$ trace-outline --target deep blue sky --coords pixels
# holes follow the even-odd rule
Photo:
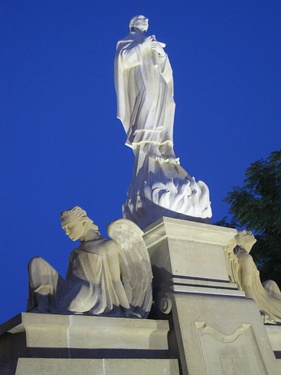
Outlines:
[[[0,147],[1,199],[0,222],[1,244],[0,280],[1,290],[0,323],[25,310],[28,289],[27,264],[31,256],[40,255],[48,261],[64,276],[70,251],[77,245],[65,236],[60,226],[59,214],[62,210],[81,205],[100,227],[102,233],[106,235],[106,225],[111,221],[121,217],[121,210],[132,175],[133,152],[124,145],[125,137],[122,125],[116,117],[116,101],[113,80],[113,63],[116,42],[128,33],[128,22],[135,14],[145,14],[150,20],[149,34],[155,34],[157,39],[164,42],[174,71],[176,111],[174,138],[176,153],[185,169],[198,180],[203,180],[210,188],[214,222],[226,215],[229,207],[221,201],[234,185],[242,185],[245,170],[253,161],[267,157],[270,152],[281,148],[281,0],[262,1],[258,0],[148,0],[139,1],[55,0],[0,0],[1,51],[0,66],[0,114],[1,130]]]

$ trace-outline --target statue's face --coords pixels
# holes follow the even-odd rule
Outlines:
[[[240,232],[238,236],[239,236],[237,243],[242,247],[249,252],[254,244],[255,244],[256,240],[252,232],[247,231],[243,230],[244,231]]]
[[[72,215],[68,215],[67,217],[63,219],[62,223],[62,227],[68,236],[74,241],[78,240],[78,239],[82,240],[84,237],[85,232],[84,234],[85,229],[83,223],[76,218],[76,217]]]
[[[144,16],[139,16],[136,21],[135,21],[133,26],[138,29],[142,31],[142,32],[146,32],[148,29],[148,19]]]

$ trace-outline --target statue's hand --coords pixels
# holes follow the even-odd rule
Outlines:
[[[149,36],[145,38],[143,42],[143,44],[145,44],[149,46],[151,47],[149,48],[156,48],[158,43],[155,38],[155,36]]]
[[[165,56],[164,46],[165,48],[165,43],[164,43],[157,41],[155,35],[151,35],[153,36],[146,37],[144,40],[144,43],[152,49],[156,51],[159,56],[163,57]]]
[[[162,43],[158,42],[157,41],[156,50],[159,55],[163,57],[164,55],[165,57],[165,51],[164,51]]]

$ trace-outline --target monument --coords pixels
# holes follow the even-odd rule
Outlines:
[[[180,165],[174,151],[173,130],[175,105],[173,97],[173,76],[164,43],[157,41],[155,36],[145,36],[149,20],[144,16],[136,16],[130,21],[130,34],[118,42],[115,60],[115,80],[118,114],[126,133],[126,144],[132,148],[135,156],[133,179],[123,209],[123,217],[107,226],[110,239],[103,238],[96,226],[83,209],[77,206],[60,214],[62,227],[73,241],[80,240],[80,246],[71,252],[66,279],[62,278],[52,266],[39,256],[29,262],[29,299],[26,313],[22,313],[0,326],[0,370],[2,375],[45,375],[49,374],[118,375],[129,373],[140,375],[232,375],[281,374],[281,330],[281,293],[272,280],[264,286],[260,283],[257,269],[249,253],[255,240],[251,233],[210,225],[211,212],[208,187],[201,181],[196,182]]]
[[[31,260],[28,267],[29,273],[29,297],[27,311],[42,313],[99,315],[108,316],[146,317],[151,309],[152,297],[151,283],[152,279],[151,267],[148,253],[142,237],[143,233],[135,224],[128,220],[122,219],[115,221],[108,226],[108,234],[113,240],[107,240],[100,235],[98,228],[88,216],[84,210],[77,206],[61,213],[61,224],[66,233],[73,241],[80,240],[80,246],[71,252],[65,281],[43,258],[36,257]]]
[[[256,302],[265,323],[281,323],[281,293],[277,285],[274,281],[270,280],[267,281],[262,285],[257,267],[256,266],[251,255],[249,254],[256,240],[251,232],[241,231],[231,240],[227,247],[229,271],[230,279],[238,285],[240,289],[244,291],[247,297],[252,299]]]
[[[117,43],[117,47],[114,68],[117,99],[117,116],[122,122],[126,135],[126,145],[132,148],[135,156],[133,179],[128,191],[126,202],[123,206],[123,216],[133,221],[143,229],[156,220],[164,216],[174,217],[204,222],[209,222],[212,215],[211,211],[208,186],[202,181],[196,182],[180,165],[179,160],[174,154],[173,133],[175,106],[173,95],[173,78],[172,69],[167,55],[164,49],[166,44],[157,41],[156,36],[145,36],[148,29],[148,19],[140,14],[131,20],[129,25],[130,33]]]

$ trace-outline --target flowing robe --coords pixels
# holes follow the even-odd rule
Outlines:
[[[90,241],[82,242],[78,248],[72,251],[70,255],[66,279],[64,280],[52,266],[41,257],[36,257],[31,260],[28,267],[30,280],[29,291],[29,298],[27,311],[56,313],[67,314],[72,313],[76,314],[120,316],[133,315],[126,299],[125,291],[120,279],[120,269],[117,249],[116,244],[112,241],[101,238],[99,241]]]
[[[124,310],[121,309],[122,302],[119,298],[120,290],[125,294],[123,286],[120,280],[120,269],[116,244],[112,241],[102,239],[98,245],[93,241],[84,242],[76,249],[71,252],[69,260],[69,264],[66,279],[69,290],[69,297],[65,297],[67,302],[68,310],[75,313],[82,313],[88,311],[89,315],[104,315],[108,314],[112,316],[115,314],[120,315],[124,314]]]
[[[251,255],[247,253],[247,251],[243,249],[240,249],[237,254],[238,261],[240,265],[240,268],[238,274],[239,279],[239,283],[244,291],[247,298],[252,298],[256,302],[259,309],[265,315],[267,319],[277,322],[281,323],[281,297],[273,293],[271,294],[264,288],[261,282],[260,278],[259,271],[256,266]]]
[[[121,121],[124,127],[127,137],[126,144],[134,149],[139,145],[143,143],[152,143],[157,145],[161,145],[167,143],[173,148],[173,127],[175,107],[175,103],[173,97],[173,80],[172,71],[168,57],[162,48],[162,44],[158,42],[158,51],[162,50],[161,54],[156,51],[149,43],[144,43],[145,36],[135,32],[130,32],[128,36],[118,42],[114,65],[115,85],[117,97],[117,116]]]

